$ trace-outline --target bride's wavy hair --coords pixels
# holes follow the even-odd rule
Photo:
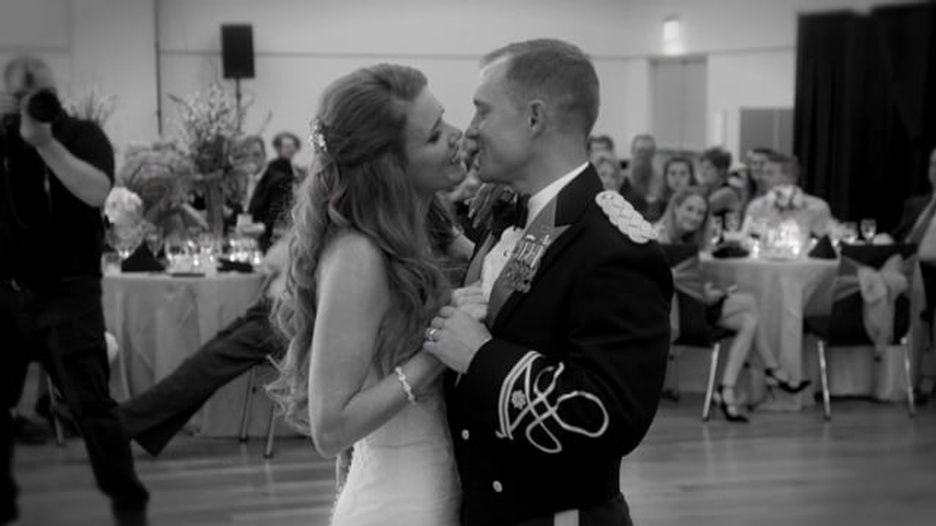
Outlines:
[[[347,229],[364,235],[382,251],[393,301],[394,326],[385,331],[383,322],[377,336],[375,365],[383,376],[421,348],[423,329],[448,298],[450,289],[443,271],[442,254],[454,237],[451,220],[437,197],[432,200],[428,211],[407,175],[404,138],[407,109],[428,83],[419,70],[403,66],[383,64],[357,70],[336,80],[324,91],[313,126],[311,141],[316,150],[311,172],[300,188],[292,212],[292,227],[288,233],[289,253],[285,292],[274,304],[272,319],[289,343],[288,352],[278,365],[279,376],[266,388],[290,424],[308,434],[309,428],[308,401],[309,364],[313,329],[316,317],[317,269],[323,251],[336,234]]]

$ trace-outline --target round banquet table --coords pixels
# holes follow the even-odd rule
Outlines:
[[[180,277],[159,273],[125,273],[103,277],[103,302],[107,330],[116,336],[120,349],[120,356],[111,383],[116,399],[123,400],[138,395],[172,372],[183,360],[195,352],[221,329],[240,315],[260,297],[265,276],[258,273],[223,273],[209,277]],[[239,421],[246,388],[246,378],[242,376],[216,393],[192,421],[200,435],[235,436],[239,430]],[[252,434],[262,434],[264,430],[264,411],[268,413],[270,404],[257,395],[249,429]]]
[[[804,378],[812,380],[814,385],[799,395],[792,396],[775,389],[773,397],[768,397],[763,382],[763,364],[754,349],[750,355],[750,375],[743,375],[738,381],[748,390],[747,395],[752,402],[762,402],[760,408],[770,410],[798,410],[813,403],[812,397],[813,389],[819,390],[819,379],[814,337],[803,337],[804,316],[830,314],[838,261],[812,258],[793,261],[747,258],[713,259],[709,257],[702,260],[702,270],[704,277],[722,288],[736,283],[739,290],[754,294],[760,309],[762,327],[781,365],[797,380]],[[830,390],[833,395],[870,395],[883,399],[897,400],[903,397],[903,382],[899,348],[892,348],[880,365],[875,367],[871,347],[828,347]],[[704,380],[704,368],[702,374],[695,370],[693,374]]]
[[[781,261],[759,258],[735,258],[731,259],[708,259],[701,261],[704,276],[722,288],[736,283],[739,290],[753,294],[759,304],[762,327],[780,363],[797,381],[803,373],[803,319],[806,314],[819,314],[831,312],[832,290],[838,265],[837,260],[809,259],[793,261]],[[811,390],[807,389],[803,394],[796,396],[787,396],[775,389],[776,397],[766,400],[763,409],[795,410],[810,402]],[[762,400],[764,393],[762,369],[763,365],[752,349],[750,362],[755,372],[749,376],[749,395],[756,400]]]

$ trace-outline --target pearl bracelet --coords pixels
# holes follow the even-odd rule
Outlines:
[[[411,385],[409,383],[405,374],[400,366],[396,366],[394,370],[396,374],[398,380],[404,392],[409,403],[413,404],[417,404],[417,399]]]

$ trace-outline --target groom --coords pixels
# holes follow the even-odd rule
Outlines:
[[[448,389],[449,418],[463,489],[462,524],[471,525],[631,524],[628,507],[619,488],[621,458],[635,448],[647,432],[657,408],[665,370],[669,340],[669,304],[672,292],[671,274],[649,226],[617,192],[604,192],[594,167],[587,162],[586,142],[600,109],[598,79],[591,61],[579,48],[558,40],[536,40],[508,45],[489,54],[482,61],[481,81],[475,96],[476,114],[465,136],[476,147],[481,181],[508,184],[519,196],[508,227],[500,216],[485,241],[479,246],[469,268],[466,287],[455,292],[452,307],[443,308],[427,330],[424,348],[456,372]]]

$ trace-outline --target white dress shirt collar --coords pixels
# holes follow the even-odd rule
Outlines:
[[[528,204],[528,214],[525,228],[528,228],[539,213],[545,208],[548,203],[560,193],[562,189],[570,183],[573,179],[587,168],[588,162],[586,162],[572,170],[535,194],[530,197]]]

